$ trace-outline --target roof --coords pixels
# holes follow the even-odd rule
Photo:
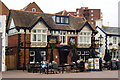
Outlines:
[[[11,19],[13,19],[16,27],[32,27],[38,20],[42,20],[46,25],[49,25],[47,26],[51,29],[62,30],[79,30],[86,24],[88,24],[88,22],[87,22],[81,18],[77,17],[76,17],[69,15],[69,24],[56,24],[53,19],[53,16],[56,16],[53,14],[39,13],[28,12],[24,11],[16,10],[10,10],[9,20],[7,25],[8,29],[10,24]],[[92,27],[92,28],[95,32],[95,28]],[[89,26],[91,27],[90,24]]]
[[[0,15],[8,15],[9,14],[9,10],[7,6],[0,0]]]
[[[22,9],[20,10],[27,11],[31,11],[33,9],[31,8],[36,8],[37,9],[36,12],[40,12],[43,13],[43,12],[38,5],[34,2],[30,3]]]
[[[102,26],[102,29],[108,34],[112,33],[113,34],[120,34],[119,31],[120,33],[120,27],[112,27],[106,26]]]

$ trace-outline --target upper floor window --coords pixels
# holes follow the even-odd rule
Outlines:
[[[92,9],[91,12],[94,12]]]
[[[2,23],[0,21],[0,29],[2,27]]]
[[[68,24],[70,22],[68,21],[69,17],[67,16],[56,16],[55,22],[57,23],[55,24]]]
[[[83,43],[90,44],[91,42],[91,33],[89,32],[80,32],[79,36],[78,40],[79,38],[79,43]]]
[[[61,44],[63,44],[67,43],[67,38],[66,34],[68,33],[64,32],[61,32],[60,34],[60,38]]]
[[[32,8],[32,12],[36,12],[36,8]]]
[[[115,37],[113,37],[113,44],[117,44],[117,38]]]
[[[39,42],[47,42],[47,30],[43,29],[35,29],[33,30],[32,31],[32,41]]]
[[[94,20],[92,17],[91,20]]]
[[[94,14],[91,14],[91,16],[94,16]]]

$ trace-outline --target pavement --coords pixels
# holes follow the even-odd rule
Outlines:
[[[12,71],[8,71],[2,72],[2,78],[118,78],[118,75],[119,71],[118,70],[108,71],[109,70],[103,71],[95,71],[85,72],[71,73],[65,73],[61,74],[63,73],[57,74],[47,74],[33,73],[29,73],[26,71],[23,72],[22,70],[10,70]]]

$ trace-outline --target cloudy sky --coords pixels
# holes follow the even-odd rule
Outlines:
[[[118,25],[118,3],[120,0],[2,0],[9,9],[14,9],[18,10],[21,9],[27,5],[31,2],[35,1],[39,6],[45,13],[54,13],[64,10],[70,11],[74,11],[77,9],[75,8],[85,7],[89,7],[91,9],[100,9],[102,10],[103,20],[103,25],[108,26],[117,27]]]

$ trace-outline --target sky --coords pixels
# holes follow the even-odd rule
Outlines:
[[[39,7],[44,11],[42,12],[49,13],[55,13],[63,10],[72,11],[76,11],[76,8],[87,7],[89,7],[89,9],[101,9],[102,14],[103,18],[103,25],[105,26],[118,27],[118,3],[120,0],[2,0],[2,3],[3,1],[5,5],[10,9],[20,10],[21,9],[28,5],[29,3],[34,1],[35,2],[37,3]]]

